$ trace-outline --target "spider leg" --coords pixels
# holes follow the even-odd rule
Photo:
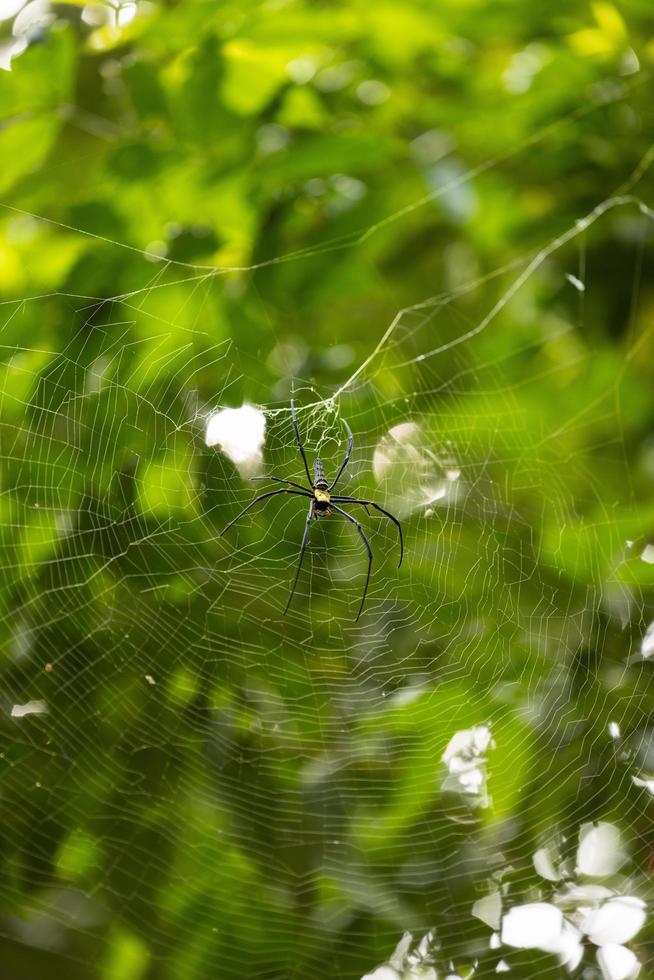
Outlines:
[[[313,481],[310,472],[304,448],[301,441],[295,408],[294,399],[290,401],[292,419],[297,443],[304,465],[310,487],[313,486]]]
[[[256,476],[251,478],[252,481],[270,481],[284,484],[288,486],[291,486],[303,491],[308,494],[311,492],[305,487],[300,484],[293,481],[281,479],[271,475],[269,476]]]
[[[402,565],[404,547],[403,544],[403,536],[401,526],[399,520],[379,505],[372,501],[353,497],[339,495],[332,498],[332,500],[341,502],[354,503],[363,505],[366,509],[371,506],[389,518],[394,523],[398,530],[400,547],[400,556],[398,568]]]
[[[248,511],[257,503],[267,498],[284,494],[302,495],[307,497],[307,493],[300,493],[299,491],[288,489],[279,489],[261,494],[254,499],[233,518],[220,533],[219,537],[223,536],[230,527],[235,523]]]
[[[346,430],[348,437],[348,446],[343,460],[329,489],[330,492],[335,487],[337,482],[344,470],[350,458],[353,446],[353,434],[346,420],[342,419],[343,424]]]
[[[355,525],[356,529],[364,544],[368,555],[368,564],[366,581],[359,609],[356,617],[355,622],[359,620],[365,602],[370,578],[373,554],[370,545],[361,525],[357,520],[340,507],[332,504],[334,510],[341,514],[351,523]]]
[[[301,545],[299,558],[294,579],[287,601],[284,611],[284,616],[289,608],[295,592],[309,536],[311,522],[314,512],[314,502],[312,499],[309,509],[308,515],[306,519],[304,532]]]

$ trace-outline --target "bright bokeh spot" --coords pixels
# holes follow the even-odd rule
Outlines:
[[[597,951],[597,959],[601,969],[604,980],[632,980],[640,973],[640,964],[634,953],[629,949],[623,946],[614,944],[608,944]]]
[[[5,20],[15,16],[24,4],[25,0],[0,0],[0,20]]]
[[[645,921],[645,904],[641,899],[630,896],[618,896],[608,901],[598,909],[591,911],[582,923],[583,930],[595,945],[622,944],[632,939],[642,927]]]
[[[208,447],[218,446],[235,465],[244,476],[255,471],[262,461],[262,449],[265,438],[265,416],[260,410],[245,403],[240,409],[228,408],[222,409],[209,416],[206,426],[205,441]]]
[[[55,20],[57,15],[52,11],[50,4],[41,0],[34,0],[23,7],[13,23],[13,35],[18,36],[49,27]]]
[[[457,499],[459,492],[460,470],[456,462],[449,454],[430,444],[430,438],[421,425],[411,420],[394,426],[379,440],[373,454],[372,467],[374,477],[379,484],[384,483],[395,510],[405,514],[437,505],[443,506]]]
[[[47,713],[48,709],[47,703],[43,700],[32,700],[24,704],[14,704],[11,710],[11,718],[20,718],[35,714],[43,714]]]
[[[586,823],[581,829],[577,858],[577,872],[593,877],[603,877],[617,871],[624,861],[625,857],[619,830],[612,824],[605,822],[601,822],[594,826]]]
[[[543,949],[556,944],[560,939],[563,927],[563,916],[560,910],[549,903],[541,902],[534,902],[512,908],[504,917],[502,923],[501,939],[504,944],[518,948],[538,948]]]

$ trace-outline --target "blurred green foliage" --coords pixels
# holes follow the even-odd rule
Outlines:
[[[583,231],[574,224],[623,189],[650,205],[654,185],[645,161],[653,129],[650,2],[346,2],[139,3],[29,5],[0,23],[0,225],[2,623],[0,925],[4,976],[16,980],[208,980],[212,978],[357,978],[387,956],[404,930],[438,929],[445,957],[461,965],[480,958],[479,976],[493,976],[499,955],[469,908],[500,872],[517,895],[533,896],[539,883],[530,856],[548,834],[575,836],[583,820],[613,819],[630,843],[630,873],[646,897],[654,847],[651,810],[629,774],[654,768],[649,664],[630,659],[652,617],[653,566],[639,557],[653,536],[654,427],[651,224],[635,202],[616,204]],[[412,495],[409,477],[376,485],[370,468],[374,449],[389,427],[415,420],[425,450],[460,467],[462,493],[444,507],[406,509],[407,561],[397,574],[390,530],[369,520],[376,557],[368,609],[357,628],[351,623],[361,583],[360,553],[345,532],[316,527],[313,561],[291,616],[281,615],[305,516],[288,504],[262,512],[226,541],[217,534],[251,492],[224,455],[204,447],[202,420],[211,407],[248,402],[283,410],[293,389],[303,405],[334,394],[358,437],[349,486],[400,506]],[[488,810],[466,810],[441,794],[442,754],[453,732],[484,722],[492,725]],[[269,416],[266,466],[293,479],[301,474],[287,413]],[[331,467],[342,449],[340,423],[328,406],[300,414],[312,450],[321,442]],[[514,976],[559,976],[554,958],[515,962]],[[45,700],[48,713],[11,718],[12,704]],[[606,732],[609,719],[620,723],[625,748],[620,754]],[[649,960],[646,929],[638,953]]]

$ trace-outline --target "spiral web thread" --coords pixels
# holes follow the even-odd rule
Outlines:
[[[275,498],[242,518],[224,538],[218,533],[262,485],[248,483],[219,449],[205,446],[206,422],[217,408],[235,404],[248,357],[209,328],[213,291],[226,289],[231,276],[133,256],[143,285],[120,297],[26,297],[4,305],[3,468],[5,559],[3,563],[5,835],[12,857],[5,895],[26,887],[23,918],[4,919],[4,935],[47,949],[61,949],[67,929],[92,937],[106,921],[107,908],[128,908],[123,929],[154,963],[197,962],[197,976],[265,975],[270,944],[278,948],[278,976],[325,976],[324,950],[347,949],[350,977],[375,967],[356,952],[370,944],[389,955],[406,928],[417,938],[434,929],[423,955],[439,968],[493,974],[499,961],[550,976],[552,956],[522,961],[489,946],[490,927],[471,915],[471,901],[500,891],[507,906],[548,894],[531,861],[536,847],[548,845],[573,871],[581,824],[602,818],[620,828],[626,857],[611,873],[610,888],[647,898],[650,805],[645,780],[650,759],[648,658],[639,654],[652,614],[647,505],[633,482],[627,377],[645,339],[630,335],[612,384],[592,386],[593,351],[570,340],[592,302],[595,270],[585,257],[592,234],[619,234],[622,218],[638,229],[630,317],[639,316],[639,267],[653,215],[638,190],[651,161],[651,153],[623,187],[533,254],[400,310],[368,357],[330,394],[296,378],[292,386],[305,447],[334,473],[345,447],[343,417],[355,433],[355,449],[339,491],[372,497],[403,519],[407,559],[398,572],[396,531],[382,516],[355,508],[376,554],[364,616],[355,623],[366,558],[354,529],[336,520],[316,522],[290,614],[281,616],[299,549],[306,507],[300,498]],[[263,472],[304,481],[286,396],[254,399],[266,419]],[[448,780],[443,756],[453,734],[485,725],[493,738],[483,759],[484,796]],[[69,343],[57,352],[45,328],[32,344],[19,327],[33,308],[70,316]],[[198,290],[206,301],[207,321],[185,323],[184,300]],[[51,830],[72,807],[79,819],[49,855]],[[501,345],[503,326],[523,319],[522,342]],[[527,392],[553,391],[548,414]],[[607,460],[609,497],[595,459]],[[408,943],[392,969],[407,970]],[[283,260],[311,262],[311,249]],[[356,250],[363,238],[332,246]],[[545,282],[549,300],[534,300]]]

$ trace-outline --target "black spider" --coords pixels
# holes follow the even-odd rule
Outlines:
[[[317,457],[313,463],[314,477],[312,481],[305,452],[300,437],[294,403],[291,400],[291,412],[295,435],[310,487],[271,475],[252,478],[256,480],[268,480],[287,485],[284,489],[269,491],[258,496],[240,512],[221,532],[221,536],[253,506],[258,502],[274,496],[289,494],[307,497],[311,500],[305,526],[297,568],[284,613],[287,612],[295,592],[308,540],[311,520],[331,516],[333,511],[338,512],[354,525],[365,546],[368,556],[368,565],[366,581],[360,606],[355,621],[359,619],[364,605],[370,579],[372,558],[372,550],[360,523],[346,511],[339,507],[336,503],[347,503],[363,505],[366,509],[371,506],[386,516],[396,525],[399,534],[400,554],[398,569],[403,559],[403,540],[400,522],[390,513],[373,501],[349,496],[331,495],[349,460],[353,445],[353,435],[347,422],[343,419],[348,438],[348,445],[344,458],[332,483],[328,483],[321,460]]]

